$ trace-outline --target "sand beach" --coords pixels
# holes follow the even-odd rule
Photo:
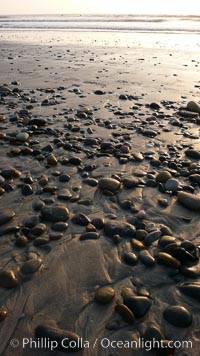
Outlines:
[[[199,332],[200,272],[199,257],[200,235],[200,59],[197,33],[172,33],[82,30],[21,30],[0,29],[0,236],[0,354],[4,356],[40,356],[75,354],[83,356],[160,355],[199,356]],[[164,340],[164,346],[150,351],[144,341]]]

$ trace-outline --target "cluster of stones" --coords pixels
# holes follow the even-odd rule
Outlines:
[[[101,305],[112,303],[113,307],[113,313],[119,314],[123,321],[129,325],[133,325],[137,320],[142,321],[144,317],[148,312],[152,305],[152,300],[150,294],[145,290],[140,290],[140,294],[135,294],[131,288],[123,288],[121,292],[121,297],[122,301],[119,301],[116,297],[115,289],[111,286],[104,286],[96,289],[94,297],[95,302]],[[189,327],[192,323],[192,315],[190,311],[185,307],[181,305],[172,305],[167,307],[163,311],[163,316],[166,321],[172,325],[176,327],[184,328]],[[156,340],[159,342],[162,340],[166,346],[169,340],[164,334],[162,330],[155,324],[151,323],[152,324],[148,325],[143,335],[141,335],[144,339],[152,342]],[[118,323],[112,321],[107,323],[107,329],[114,330],[119,327]],[[172,349],[166,347],[164,355],[171,355]],[[155,346],[157,351],[162,352],[161,348]],[[157,345],[161,345],[161,343],[157,344]]]
[[[142,152],[133,152],[130,142],[130,135],[126,133],[122,135],[114,131],[116,127],[111,120],[95,121],[92,111],[87,107],[77,110],[74,118],[67,117],[65,127],[68,131],[62,139],[62,131],[48,127],[48,119],[31,115],[31,104],[29,109],[23,109],[12,115],[0,114],[0,120],[2,124],[8,120],[19,124],[20,130],[7,135],[0,131],[0,138],[2,142],[9,143],[12,147],[8,153],[9,157],[24,156],[29,155],[41,162],[44,162],[46,169],[61,166],[75,166],[80,174],[83,184],[95,189],[108,196],[116,195],[123,189],[131,190],[140,187],[154,187],[167,196],[177,197],[177,202],[186,208],[196,212],[200,211],[200,196],[196,193],[200,185],[200,151],[190,146],[167,146],[168,152],[160,152],[157,158],[152,151]],[[38,182],[40,189],[40,194],[47,193],[53,194],[57,191],[57,198],[62,204],[52,201],[45,203],[41,200],[33,204],[34,215],[27,220],[23,226],[9,225],[16,217],[16,213],[11,210],[4,210],[0,215],[0,234],[14,233],[16,246],[22,248],[31,243],[38,247],[42,245],[61,238],[68,228],[69,220],[72,224],[85,227],[86,231],[79,235],[80,241],[100,239],[100,229],[113,243],[118,244],[129,239],[131,252],[124,252],[122,256],[122,262],[133,266],[140,262],[147,267],[154,268],[159,264],[173,270],[171,276],[196,279],[200,276],[195,266],[199,261],[199,248],[189,241],[184,241],[174,236],[170,228],[163,226],[151,229],[147,228],[145,221],[146,211],[134,209],[130,201],[125,201],[119,206],[125,209],[129,209],[136,214],[131,222],[110,220],[104,221],[103,217],[91,219],[83,213],[79,213],[72,215],[65,205],[66,201],[73,202],[80,201],[66,188],[59,191],[56,186],[49,183],[49,177],[45,175],[35,180],[29,175],[24,177],[21,171],[13,167],[0,169],[0,196],[14,190],[12,182],[16,180],[23,196],[27,197],[36,193],[35,187]],[[96,290],[94,298],[98,304],[104,304],[113,303],[113,312],[117,313],[125,322],[131,325],[145,316],[151,308],[153,300],[150,294],[141,290],[136,294],[132,290],[122,289],[120,300],[117,299],[115,289],[111,286],[103,286]],[[83,159],[78,156],[82,152],[89,158],[115,156],[122,165],[129,162],[137,164],[147,159],[153,169],[142,177],[120,177],[115,174],[111,177],[96,178],[92,175],[96,168],[95,163],[84,165]],[[41,270],[44,263],[43,259],[36,255],[28,258],[17,271],[11,268],[2,270],[0,274],[0,287],[8,289],[17,288],[23,281],[24,276],[33,274]],[[175,327],[189,327],[192,323],[192,316],[190,311],[182,305],[167,306],[163,312],[163,318]],[[58,349],[63,351],[61,343],[62,339],[67,338],[77,342],[79,336],[72,332],[48,325],[39,325],[35,331],[36,337],[58,341]],[[194,102],[189,102],[185,108],[180,108],[175,119],[170,124],[181,127],[182,121],[180,117],[199,125],[200,106]],[[79,124],[83,121],[103,126],[109,130],[113,129],[112,136],[114,140],[108,142],[98,137],[86,137]],[[179,292],[200,302],[200,282],[184,281],[178,285]],[[138,134],[152,138],[156,137],[160,133],[147,127],[160,116],[155,112],[139,127],[133,126]],[[167,342],[166,337],[160,329],[154,325],[148,327],[144,335],[145,340],[159,339]],[[19,89],[12,90],[6,86],[0,86],[1,104],[5,104],[4,97],[24,94]],[[41,148],[36,148],[40,141],[33,140],[35,135],[48,134],[54,137],[53,144],[48,144]],[[72,178],[67,174],[57,171],[59,182],[66,183]],[[54,98],[41,101],[42,106],[57,105],[58,101]],[[54,147],[70,153],[64,157],[58,157],[54,151]],[[0,307],[0,322],[6,318],[8,311],[5,307]],[[119,100],[134,100],[134,96],[121,94]],[[151,103],[149,109],[159,111],[160,107],[157,103]],[[186,160],[180,158],[179,151],[184,149]],[[168,204],[166,199],[162,199],[158,203],[164,207]],[[96,90],[94,95],[105,95],[104,91]],[[189,184],[181,183],[182,178],[189,180]],[[83,136],[77,138],[73,133],[79,133]],[[56,91],[48,90],[45,92],[54,94]],[[93,133],[89,126],[87,133]],[[49,223],[53,232],[48,231]],[[72,351],[80,351],[78,346]],[[116,112],[115,115],[124,115]]]

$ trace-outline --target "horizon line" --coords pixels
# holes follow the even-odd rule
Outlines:
[[[104,12],[96,13],[64,13],[60,12],[62,13],[22,13],[2,14],[1,13],[0,18],[7,16],[46,16],[55,15],[62,16],[66,15],[73,16],[106,16],[104,15],[109,16],[153,16],[151,17],[158,16],[177,17],[181,16],[186,17],[200,17],[200,12],[198,15],[193,13],[189,14],[179,13],[180,14],[174,13],[167,14],[161,13],[102,13]]]

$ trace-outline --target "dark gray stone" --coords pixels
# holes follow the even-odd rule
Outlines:
[[[192,321],[192,316],[190,312],[185,307],[178,305],[172,305],[174,306],[170,306],[166,309],[165,310],[163,314],[165,319],[171,324],[178,327],[187,327],[191,325]]]
[[[135,237],[135,227],[132,225],[126,222],[114,221],[107,221],[104,227],[105,234],[109,236],[109,237],[113,237],[115,235],[119,235],[122,237],[131,237],[129,238]]]

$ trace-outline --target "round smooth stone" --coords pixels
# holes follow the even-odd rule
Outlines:
[[[86,231],[89,232],[96,232],[96,227],[90,223],[89,223],[86,228]]]
[[[22,193],[24,196],[28,196],[33,194],[33,190],[32,186],[28,184],[24,184],[22,187]]]
[[[133,253],[131,252],[127,252],[129,253],[124,253],[124,256],[123,257],[125,262],[130,265],[134,265],[136,264],[138,260],[137,256]]]
[[[145,129],[140,132],[145,136],[150,137],[154,138],[153,137],[157,136],[157,132],[155,130],[149,129]]]
[[[100,238],[100,234],[96,232],[85,232],[87,233],[83,233],[80,237],[81,242],[82,241],[87,240],[96,240]]]
[[[190,282],[188,283],[182,283],[179,287],[180,291],[188,296],[193,298],[199,301],[200,303],[200,282]]]
[[[33,258],[35,259],[31,259],[27,261],[23,264],[21,268],[21,272],[26,275],[27,274],[32,274],[36,272],[41,266],[43,262],[41,259]]]
[[[103,228],[105,224],[104,219],[100,217],[101,218],[96,218],[92,219],[92,224],[98,229],[102,229]]]
[[[148,234],[144,239],[144,242],[146,246],[149,246],[154,242],[160,238],[162,234],[160,230],[157,230],[153,231],[149,233]]]
[[[144,155],[143,157],[142,153],[138,152],[133,152],[132,155],[137,162],[142,162],[144,159]]]
[[[156,326],[154,325],[150,325],[146,330],[143,336],[144,340],[147,341],[151,341],[155,340],[160,342],[160,341],[165,339],[165,337],[161,330]]]
[[[29,217],[25,218],[24,222],[24,226],[28,228],[32,228],[31,229],[35,227],[38,223],[39,220],[37,215],[30,215]]]
[[[98,185],[98,181],[96,179],[92,178],[87,178],[83,180],[83,183],[88,185],[92,187],[96,187]]]
[[[160,231],[162,232],[162,236],[163,235],[173,236],[173,232],[172,231],[168,226],[163,225],[160,227]]]
[[[50,341],[55,343],[56,340],[57,344],[57,345],[56,349],[65,352],[68,350],[68,352],[77,352],[81,350],[82,346],[80,342],[81,339],[79,335],[78,335],[73,332],[55,327],[50,326],[52,325],[45,324],[43,325],[38,325],[35,330],[35,335],[37,339],[46,340]],[[64,345],[63,344],[63,340],[65,340]]]
[[[122,182],[123,182],[124,186],[128,189],[131,189],[137,187],[139,183],[138,179],[133,177],[128,177],[130,178],[124,178]]]
[[[16,213],[11,210],[5,210],[4,212],[0,213],[0,226],[7,223],[8,222],[13,218],[14,218],[15,214]]]
[[[175,179],[168,179],[166,183],[165,184],[165,190],[169,191],[176,192],[179,186],[179,181]]]
[[[0,175],[0,185],[3,185],[5,183],[5,179]]]
[[[167,244],[162,250],[162,252],[164,252],[171,255],[175,248],[178,247],[178,243],[176,242],[172,242],[174,243]]]
[[[176,240],[176,238],[172,236],[164,235],[165,236],[161,236],[160,240],[159,238],[159,242],[158,244],[159,248],[163,248],[169,244],[174,243]]]
[[[188,149],[185,151],[185,155],[190,158],[197,159],[199,160],[200,158],[200,151],[199,151],[195,149]]]
[[[32,228],[31,233],[36,236],[39,236],[43,234],[46,230],[46,225],[41,223],[38,224]]]
[[[8,315],[8,309],[4,308],[5,307],[0,307],[0,322],[4,320]]]
[[[122,153],[127,154],[130,152],[130,147],[127,145],[125,144],[121,146],[120,149]]]
[[[9,156],[17,156],[21,153],[21,149],[16,147],[17,148],[12,148],[9,153]]]
[[[195,112],[200,114],[200,105],[199,105],[195,102],[193,101],[189,101],[191,102],[188,102],[186,109],[192,112]]]
[[[119,100],[128,100],[128,96],[125,94],[120,94],[119,96]]]
[[[190,210],[196,211],[200,211],[200,195],[195,195],[190,193],[184,192],[183,191],[178,193],[178,202],[182,204],[185,207]]]
[[[157,348],[156,349],[156,355],[159,356],[173,356],[176,349],[171,345],[173,345],[173,341],[170,345],[169,343],[173,340],[168,340],[164,339],[163,341],[162,339],[162,346],[161,346]]]
[[[162,183],[166,183],[168,179],[171,179],[172,177],[170,172],[165,170],[161,171],[158,175],[157,174],[156,181]]]
[[[109,191],[113,193],[115,193],[120,189],[121,185],[121,183],[117,180],[113,178],[101,178],[98,183],[99,189],[103,191]]]
[[[159,202],[160,206],[164,207],[168,207],[169,205],[168,200],[166,199],[160,198],[162,199],[158,199],[158,204]]]
[[[82,226],[86,226],[92,221],[89,218],[89,217],[82,213],[77,213],[79,214],[75,214],[72,218],[71,221],[75,224]]]
[[[180,273],[186,277],[189,278],[199,278],[200,274],[200,271],[195,267],[188,267],[182,266],[180,270]]]
[[[58,192],[58,199],[63,200],[69,200],[72,196],[71,192],[67,189],[64,189]]]
[[[145,245],[140,241],[136,239],[131,239],[131,245],[133,248],[134,249],[139,251],[145,249]]]
[[[100,147],[102,151],[113,150],[114,146],[113,146],[112,142],[102,142],[100,146]]]
[[[144,239],[148,234],[149,233],[145,230],[143,229],[140,229],[136,230],[135,238],[141,241],[145,240]]]
[[[8,314],[8,310],[4,307],[0,307],[0,322],[1,322],[6,318]]]
[[[115,296],[115,291],[112,287],[108,286],[102,286],[104,287],[100,287],[96,290],[94,298],[96,302],[102,304],[106,304],[111,302]]]
[[[2,122],[6,120],[6,115],[2,114],[0,114],[0,122]]]
[[[178,305],[172,305],[174,306],[170,306],[166,309],[165,310],[163,314],[165,319],[171,324],[178,327],[187,327],[191,325],[192,321],[192,315],[189,310],[182,306]]]
[[[156,180],[152,179],[147,179],[146,184],[147,187],[157,187],[158,184]]]
[[[53,231],[62,232],[66,231],[68,227],[68,223],[62,222],[58,222],[54,224],[51,226],[51,228]]]
[[[140,210],[137,214],[137,218],[141,220],[143,220],[146,216],[146,212],[144,210]]]
[[[198,184],[199,186],[200,184],[200,174],[194,174],[190,175],[189,179],[193,182]]]
[[[69,158],[69,159],[68,163],[72,165],[77,166],[81,165],[82,161],[80,157],[75,157],[76,156]]]
[[[63,233],[53,233],[49,235],[49,239],[53,241],[55,241],[61,239],[63,237]]]
[[[20,177],[22,173],[18,170],[13,167],[11,167],[9,168],[3,169],[1,173],[2,176],[7,179],[14,178],[18,178]]]
[[[62,182],[68,182],[70,180],[70,176],[66,174],[61,174],[59,177],[59,181]]]
[[[47,124],[47,120],[44,118],[34,118],[30,120],[29,123],[30,125],[34,125],[39,126],[37,127],[43,126]]]
[[[66,207],[62,206],[46,206],[41,209],[41,218],[48,221],[53,222],[58,222],[62,221],[64,222],[68,220],[69,218],[69,211]]]
[[[98,89],[94,91],[94,94],[97,95],[101,95],[105,94],[105,92],[99,89]]]
[[[152,256],[148,250],[142,250],[141,252],[140,250],[139,256],[140,260],[147,266],[152,267],[155,265],[155,260],[153,256]]]
[[[20,133],[16,135],[16,139],[21,142],[26,142],[29,138],[29,134],[27,133]]]
[[[105,234],[110,237],[112,237],[115,235],[119,235],[122,237],[134,237],[135,235],[135,227],[132,225],[126,222],[122,221],[113,221],[111,220],[107,222],[106,223],[104,227]]]
[[[57,159],[54,154],[49,154],[47,157],[47,163],[50,165],[57,165],[58,162]]]
[[[132,288],[128,287],[123,287],[121,291],[121,295],[123,299],[127,297],[130,297],[135,296],[135,293]]]
[[[173,268],[176,268],[177,269],[181,267],[181,265],[180,261],[173,257],[169,254],[165,252],[158,252],[157,257],[158,262]]]
[[[6,288],[8,289],[12,288],[17,287],[19,283],[18,279],[13,270],[7,269],[9,270],[4,270],[0,272],[0,287]]]
[[[18,236],[16,239],[15,243],[17,247],[23,247],[27,245],[29,241],[27,237],[22,235],[23,236]]]
[[[135,323],[135,317],[133,313],[127,306],[122,303],[118,303],[115,307],[115,311],[122,317],[124,321],[131,325]]]
[[[43,236],[45,237],[38,237],[34,240],[33,244],[35,245],[33,246],[39,246],[47,244],[49,241],[49,237]]]
[[[84,145],[89,146],[93,146],[98,145],[98,140],[94,138],[86,138],[84,141]]]
[[[176,248],[172,250],[171,255],[180,261],[180,262],[184,264],[185,263],[187,264],[189,262],[195,262],[195,258],[192,254],[187,251],[182,247],[179,246],[177,247]]]
[[[142,317],[147,313],[150,308],[152,304],[151,300],[149,298],[141,296],[132,296],[134,297],[130,297],[124,298],[124,304],[132,311],[136,318],[138,318]]]

